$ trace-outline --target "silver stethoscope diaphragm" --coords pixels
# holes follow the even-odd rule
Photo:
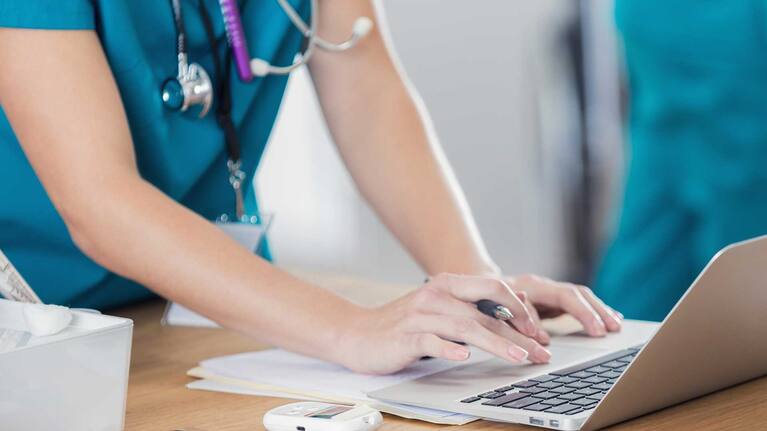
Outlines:
[[[212,105],[213,99],[213,86],[210,77],[203,67],[196,63],[187,64],[186,55],[182,53],[179,54],[178,71],[178,75],[174,78],[169,78],[163,83],[161,95],[163,103],[168,109],[184,112],[192,106],[201,105],[201,109],[198,115],[201,119],[208,113]]]

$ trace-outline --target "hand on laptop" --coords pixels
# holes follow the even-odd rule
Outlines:
[[[424,286],[388,304],[367,310],[359,315],[348,316],[347,329],[339,341],[342,348],[340,362],[354,371],[379,374],[395,372],[425,356],[436,357],[459,361],[469,358],[469,349],[455,341],[472,345],[514,363],[519,363],[528,360],[535,363],[546,363],[552,355],[533,338],[540,332],[536,321],[537,317],[525,303],[526,294],[516,295],[506,282],[496,277],[468,276],[449,274],[440,274],[431,278]],[[507,307],[515,317],[509,323],[492,318],[480,312],[474,303],[482,299],[489,299]]]
[[[525,294],[524,301],[533,318],[538,325],[540,332],[535,338],[543,344],[548,344],[549,336],[540,325],[540,318],[551,318],[568,312],[579,321],[590,336],[604,336],[608,332],[620,331],[623,318],[622,314],[614,310],[605,304],[587,287],[569,283],[559,282],[535,275],[523,275],[516,277],[506,277],[505,280],[514,292]]]
[[[440,274],[429,279],[424,286],[388,304],[343,317],[347,328],[340,337],[336,354],[342,364],[357,372],[380,374],[395,372],[426,356],[459,361],[469,359],[469,348],[455,342],[462,342],[479,348],[511,362],[518,363],[528,360],[534,363],[546,363],[552,354],[541,345],[548,343],[549,337],[540,325],[540,317],[551,317],[564,313],[571,313],[583,323],[590,335],[603,336],[606,332],[619,330],[622,317],[599,300],[585,287],[562,283],[535,276],[524,276],[509,278]],[[489,299],[507,307],[515,316],[509,323],[489,317],[478,310],[474,303],[482,299]]]

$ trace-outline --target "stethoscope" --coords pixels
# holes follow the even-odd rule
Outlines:
[[[364,16],[358,17],[353,24],[351,37],[340,43],[332,43],[317,35],[318,21],[318,0],[311,0],[311,16],[309,26],[287,0],[276,0],[291,22],[305,38],[305,50],[289,65],[282,66],[270,64],[267,60],[258,57],[250,58],[237,0],[219,0],[220,9],[239,78],[246,83],[257,77],[264,77],[268,75],[285,75],[306,64],[311,59],[315,47],[331,52],[341,52],[352,48],[369,33],[373,25],[372,19]],[[171,0],[177,36],[177,55],[178,69],[176,77],[168,78],[162,85],[161,93],[163,104],[169,109],[183,112],[194,106],[200,105],[199,118],[204,117],[212,107],[214,90],[209,74],[200,64],[188,61],[188,55],[186,51],[186,36],[183,24],[181,0]]]
[[[229,48],[226,60],[222,61],[218,55],[218,42],[213,30],[212,19],[206,8],[203,0],[198,0],[201,16],[212,52],[217,80],[219,85],[215,88],[206,70],[198,63],[188,61],[186,49],[186,36],[182,16],[182,0],[171,0],[177,39],[177,54],[178,70],[176,76],[166,79],[162,85],[161,94],[163,104],[170,110],[183,112],[194,106],[200,105],[199,118],[204,117],[213,106],[214,92],[217,92],[216,120],[223,132],[228,159],[226,165],[235,198],[235,210],[234,217],[224,214],[218,218],[218,222],[256,223],[259,217],[246,214],[242,189],[246,181],[246,174],[241,168],[241,150],[236,128],[231,114],[232,98],[230,79],[230,66],[233,58],[239,78],[246,83],[257,77],[264,77],[268,75],[285,75],[306,64],[311,58],[315,47],[332,52],[341,52],[352,48],[372,30],[373,23],[371,19],[363,16],[356,19],[352,28],[352,35],[342,43],[329,42],[316,34],[318,26],[318,0],[311,0],[311,18],[308,26],[287,0],[276,0],[292,23],[305,38],[305,48],[290,65],[281,66],[273,65],[263,58],[250,58],[239,9],[236,0],[218,0],[225,26]]]

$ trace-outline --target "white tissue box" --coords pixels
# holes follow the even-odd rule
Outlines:
[[[116,431],[123,430],[129,370],[133,322],[129,319],[121,318],[74,310],[70,325],[58,334],[42,337],[31,337],[25,345],[0,353],[0,429],[4,431],[40,431],[63,430],[94,431]],[[21,310],[24,304],[0,300],[0,314],[22,318]]]

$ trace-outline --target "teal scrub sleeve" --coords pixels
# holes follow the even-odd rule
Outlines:
[[[0,5],[0,27],[36,29],[63,30],[72,30],[95,29],[94,9],[91,0],[1,0]]]

